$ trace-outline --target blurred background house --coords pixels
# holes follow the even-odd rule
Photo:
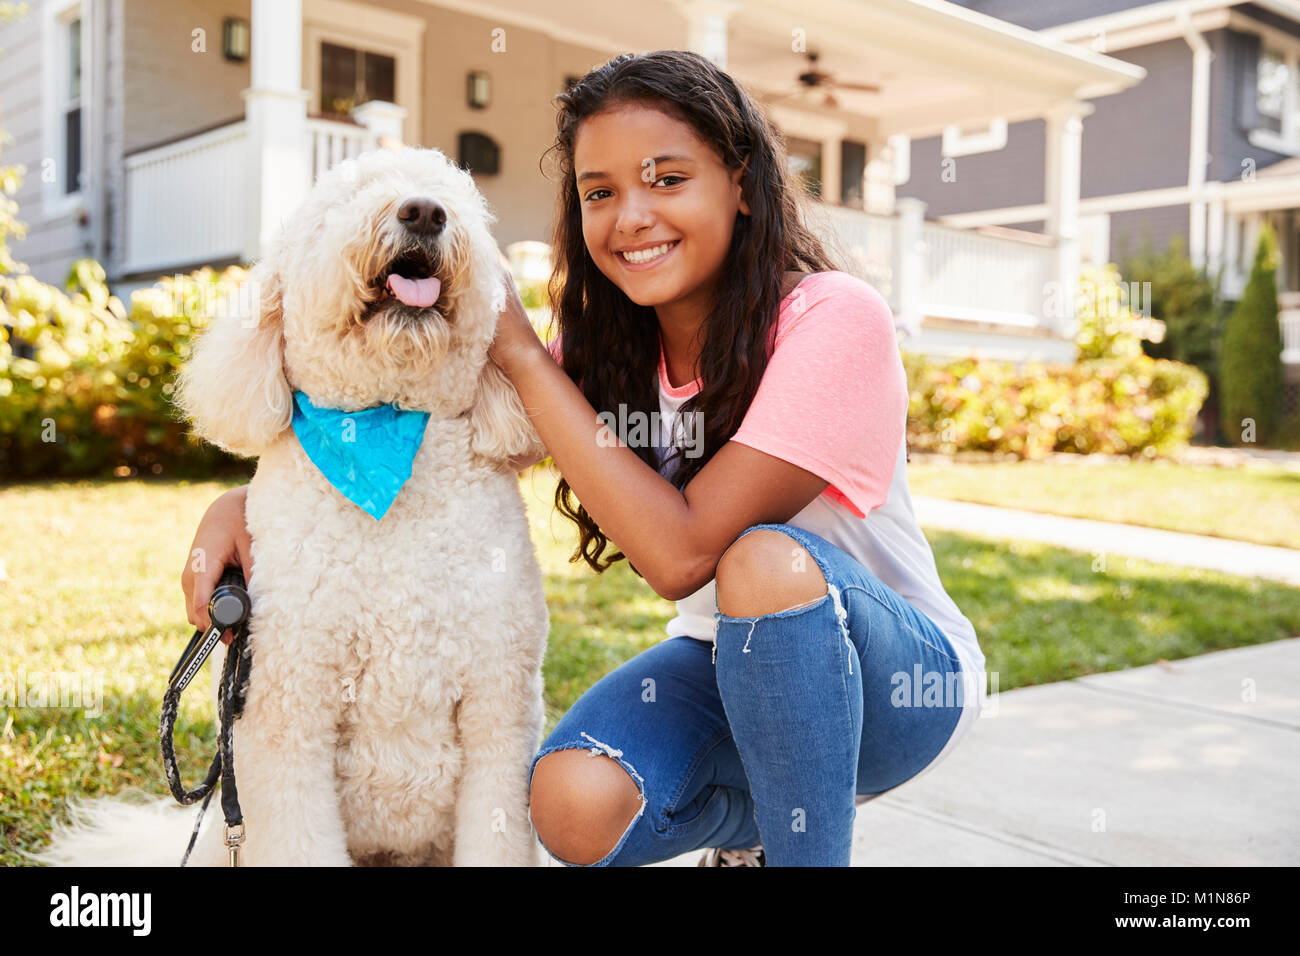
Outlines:
[[[1084,263],[1123,262],[1146,241],[1161,249],[1175,236],[1181,239],[1192,263],[1220,279],[1220,294],[1230,302],[1242,297],[1262,226],[1271,224],[1280,244],[1277,279],[1284,366],[1283,412],[1294,415],[1300,405],[1300,94],[1300,4],[1294,0],[1177,0],[1147,4],[1133,0],[955,0],[957,4],[1145,69],[1146,80],[1116,95],[1089,99],[1084,112],[1077,232]],[[961,229],[995,225],[1051,233],[1051,210],[1041,201],[1044,148],[1052,129],[1041,120],[963,124],[961,133],[911,140],[912,168],[932,170],[948,156],[961,156],[957,189],[928,176],[914,177],[896,191],[926,201],[928,214]]]
[[[628,49],[691,48],[721,64],[766,104],[787,141],[792,166],[816,199],[816,227],[835,237],[858,273],[888,298],[909,348],[931,354],[1071,361],[1074,355],[1071,297],[1048,292],[1076,287],[1082,249],[1096,246],[1080,208],[1085,152],[1082,120],[1100,103],[1138,87],[1147,68],[980,11],[933,0],[650,0],[602,6],[598,21],[579,0],[497,0],[489,4],[434,0],[33,0],[33,15],[2,28],[9,96],[0,123],[14,137],[5,159],[30,171],[17,197],[30,230],[13,251],[39,278],[60,283],[71,261],[86,255],[103,263],[117,295],[201,265],[249,263],[324,168],[385,138],[440,148],[469,168],[500,218],[496,238],[522,271],[542,272],[556,189],[538,163],[554,134],[552,98],[589,69]],[[986,180],[1013,152],[1016,182],[993,191]],[[944,157],[960,157],[960,176],[945,180]],[[1012,203],[1027,209],[1008,221],[1000,207]]]

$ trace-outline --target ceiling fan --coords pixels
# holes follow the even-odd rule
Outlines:
[[[880,88],[874,84],[848,82],[837,80],[834,74],[819,70],[816,65],[820,53],[809,51],[804,54],[808,60],[808,65],[806,70],[798,74],[796,88],[791,92],[776,96],[776,101],[805,95],[820,88],[826,92],[822,101],[824,106],[833,108],[839,105],[833,93],[834,89],[864,92],[880,92]]]

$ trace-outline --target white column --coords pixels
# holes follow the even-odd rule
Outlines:
[[[1222,183],[1216,182],[1206,183],[1207,212],[1206,221],[1206,244],[1205,249],[1207,270],[1211,276],[1215,275],[1220,267],[1226,263],[1226,213],[1225,204],[1222,198]]]
[[[350,111],[350,115],[366,128],[375,144],[390,148],[403,144],[403,123],[408,111],[403,107],[384,101],[372,100],[355,107]]]
[[[822,176],[821,197],[823,202],[837,206],[841,204],[842,156],[842,141],[838,134],[822,138]]]
[[[1060,314],[1053,317],[1053,326],[1061,337],[1072,338],[1076,331],[1075,306],[1080,268],[1080,237],[1079,209],[1081,170],[1082,117],[1093,111],[1090,104],[1076,101],[1066,101],[1049,110],[1046,116],[1046,132],[1045,199],[1048,211],[1045,224],[1045,233],[1057,239],[1057,253],[1053,278],[1061,292],[1057,299],[1061,306]]]
[[[1208,160],[1210,87],[1212,54],[1205,38],[1191,27],[1189,13],[1185,9],[1179,11],[1178,21],[1182,27],[1184,38],[1192,50],[1192,86],[1188,181],[1190,194],[1188,256],[1193,265],[1204,266],[1206,259],[1206,220],[1207,206],[1202,190],[1206,182],[1206,168]],[[1287,87],[1293,93],[1296,83],[1288,82]],[[1293,115],[1289,106],[1284,115]]]
[[[727,23],[729,16],[742,6],[737,0],[680,0],[679,5],[686,20],[687,34],[687,49],[705,56],[722,69],[726,69],[727,51]]]
[[[307,105],[311,92],[302,88],[302,23],[301,0],[252,0],[250,28],[251,60],[251,88],[242,91],[249,131],[248,176],[250,209],[246,221],[244,256],[248,262],[260,257],[267,243],[279,230],[282,222],[298,207],[312,183],[310,145],[306,128]]]
[[[918,334],[921,330],[924,271],[924,251],[923,226],[926,203],[916,197],[899,197],[895,203],[897,223],[895,234],[896,244],[893,252],[894,268],[894,287],[896,306],[895,325],[906,332],[908,337]]]

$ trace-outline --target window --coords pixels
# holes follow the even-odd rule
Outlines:
[[[1256,93],[1256,103],[1260,127],[1280,134],[1284,132],[1283,121],[1287,106],[1287,88],[1291,80],[1291,72],[1285,55],[1280,51],[1266,47],[1262,49],[1258,63]]]
[[[79,192],[81,188],[82,122],[81,97],[81,20],[79,17],[62,24],[60,42],[63,55],[63,67],[59,95],[59,111],[62,117],[61,128],[63,148],[59,157],[62,165],[62,191],[65,195]]]
[[[81,204],[84,180],[88,172],[82,165],[86,118],[83,114],[83,105],[89,106],[91,74],[82,74],[82,48],[83,4],[74,0],[48,0],[41,8],[40,41],[37,56],[40,79],[40,165],[39,176],[42,217],[51,218],[75,215]]]
[[[373,100],[396,102],[396,59],[391,56],[322,41],[321,46],[321,112],[326,115],[347,117],[352,108]]]
[[[791,175],[802,183],[808,194],[815,198],[821,199],[822,169],[822,150],[820,142],[789,136],[787,140],[788,166]]]
[[[841,141],[841,192],[840,203],[845,206],[860,209],[864,209],[864,188],[866,164],[866,144],[846,139]]]

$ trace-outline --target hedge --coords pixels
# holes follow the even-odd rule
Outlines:
[[[89,259],[76,262],[63,292],[25,275],[0,275],[0,320],[12,327],[16,342],[0,341],[0,480],[41,477],[171,475],[191,478],[221,471],[247,472],[252,465],[201,443],[188,432],[170,398],[177,371],[189,355],[190,341],[222,308],[233,307],[247,270],[237,267],[162,278],[154,287],[133,293],[129,310],[107,292],[102,267]],[[1109,298],[1096,294],[1080,312],[1079,364],[1015,363],[973,358],[939,362],[904,353],[910,392],[908,435],[910,448],[936,451],[989,450],[1031,458],[1055,451],[1165,455],[1187,441],[1208,388],[1206,376],[1193,366],[1147,357],[1137,343],[1150,322],[1121,309],[1093,307]],[[1085,274],[1086,288],[1103,290],[1119,277],[1112,269]]]
[[[169,475],[192,477],[249,466],[191,437],[170,400],[175,374],[189,355],[190,335],[207,324],[219,306],[231,302],[246,271],[235,266],[219,273],[207,268],[188,275],[161,278],[154,288],[135,291],[129,311],[107,290],[103,268],[92,260],[77,260],[62,291],[28,275],[0,276],[0,319],[13,330],[0,329],[0,480],[40,477]]]

